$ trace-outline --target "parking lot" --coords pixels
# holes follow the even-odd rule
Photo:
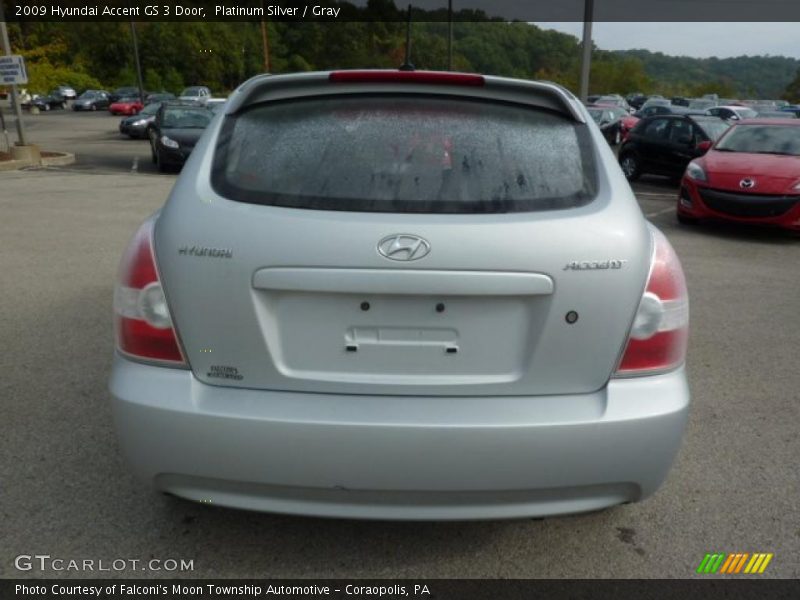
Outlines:
[[[154,493],[132,477],[118,453],[107,395],[107,379],[113,353],[111,301],[119,255],[139,222],[164,202],[176,175],[156,173],[147,141],[123,138],[109,113],[52,112],[26,116],[28,138],[44,149],[76,153],[74,166],[0,173],[0,262],[2,269],[0,407],[0,513],[0,577],[109,576],[454,578],[459,577],[636,578],[691,577],[706,552],[774,552],[766,577],[800,578],[800,478],[798,474],[800,403],[797,362],[800,333],[800,239],[781,232],[726,225],[679,226],[674,218],[675,184],[658,178],[644,178],[634,187],[644,214],[668,236],[684,264],[691,298],[691,333],[688,364],[693,406],[683,446],[665,486],[648,501],[588,514],[540,520],[454,523],[399,523],[323,520],[243,512],[190,503]],[[17,570],[13,562],[19,554],[42,554],[68,559],[190,559],[194,570],[181,572],[142,571],[140,567],[102,573]]]

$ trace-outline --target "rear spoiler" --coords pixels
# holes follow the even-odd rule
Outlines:
[[[264,102],[304,97],[372,92],[411,93],[429,89],[433,93],[509,102],[533,106],[557,112],[579,123],[586,123],[580,103],[573,94],[561,86],[553,83],[449,72],[372,70],[317,72],[280,75],[265,74],[251,78],[239,86],[230,97],[225,110],[225,114],[234,114],[247,107]]]

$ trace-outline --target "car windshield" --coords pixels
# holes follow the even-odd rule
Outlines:
[[[139,115],[155,115],[158,111],[161,105],[158,101],[147,105],[140,111]]]
[[[95,92],[91,91],[87,91],[82,94],[81,95],[79,99],[91,99],[97,97],[99,94]]]
[[[123,103],[131,103],[138,102],[140,98],[133,96],[128,96],[120,98],[118,102]]]
[[[719,151],[800,156],[800,127],[789,125],[785,126],[777,125],[739,125],[732,130],[720,142],[715,149]]]
[[[693,109],[705,109],[710,108],[716,106],[716,102],[709,100],[691,100],[689,104],[688,108]]]
[[[162,127],[167,128],[205,128],[208,124],[212,116],[211,112],[203,108],[168,108],[164,112]]]
[[[181,96],[187,97],[194,96],[199,96],[201,92],[201,88],[190,87],[192,88],[188,88],[184,89],[181,93]]]
[[[360,96],[271,103],[257,106],[225,120],[215,158],[211,181],[221,194],[239,201],[304,208],[374,212],[493,213],[545,210],[579,206],[590,202],[595,194],[595,167],[587,128],[557,114],[518,106],[449,98]]]
[[[755,118],[758,114],[756,111],[748,108],[738,108],[736,111],[741,118]]]

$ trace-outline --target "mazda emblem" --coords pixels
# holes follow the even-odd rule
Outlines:
[[[387,259],[399,261],[411,261],[420,259],[426,256],[430,251],[431,246],[428,241],[418,236],[407,234],[393,234],[382,239],[378,244],[377,248],[379,253]]]
[[[754,187],[755,187],[756,181],[750,178],[744,178],[739,182],[740,188],[746,189],[750,189]]]

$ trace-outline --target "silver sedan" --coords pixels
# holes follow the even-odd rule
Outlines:
[[[413,71],[342,71],[255,77],[240,86],[206,131],[183,169],[165,206],[141,226],[123,257],[114,302],[118,346],[109,383],[120,444],[134,471],[157,489],[197,501],[238,508],[296,514],[381,519],[491,519],[581,512],[644,499],[662,484],[679,447],[687,418],[689,395],[684,367],[688,330],[688,298],[680,262],[665,237],[646,222],[612,153],[584,106],[557,85],[468,74]]]

